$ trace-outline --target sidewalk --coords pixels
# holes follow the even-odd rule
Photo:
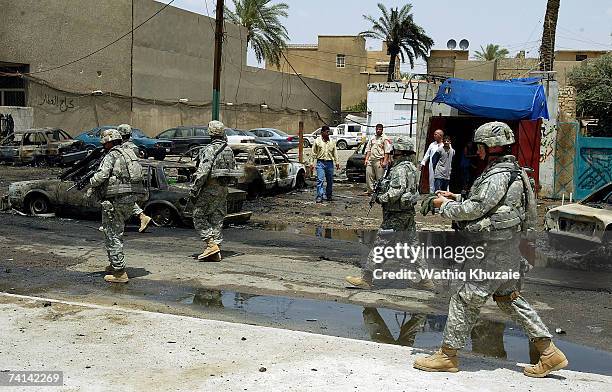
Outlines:
[[[423,353],[411,348],[285,330],[94,305],[0,294],[0,329],[3,333],[0,361],[0,369],[19,370],[64,370],[64,388],[49,387],[44,390],[109,390],[134,391],[139,390],[292,391],[443,391],[552,391],[601,391],[612,383],[612,377],[571,371],[560,371],[545,379],[533,379],[523,376],[519,364],[476,357],[462,357],[461,372],[454,374],[420,372],[411,368],[414,358]]]

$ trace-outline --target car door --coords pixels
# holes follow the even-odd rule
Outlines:
[[[254,152],[254,164],[259,174],[259,176],[264,185],[266,190],[272,189],[276,186],[276,182],[277,176],[275,166],[271,157],[268,152],[267,148],[262,146],[255,149]]]
[[[201,145],[211,144],[211,139],[207,128],[203,127],[195,127],[194,130],[194,140],[196,144]]]
[[[268,147],[269,152],[273,160],[275,168],[276,173],[277,185],[282,188],[289,187],[293,184],[293,177],[291,171],[291,164],[286,156],[278,149],[274,147]]]
[[[43,156],[46,149],[47,144],[47,140],[42,132],[30,132],[24,134],[19,152],[20,161],[25,163],[35,161],[39,157]]]

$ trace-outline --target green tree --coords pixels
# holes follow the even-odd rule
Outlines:
[[[476,51],[474,56],[477,60],[481,60],[490,61],[499,59],[504,58],[509,54],[508,49],[502,48],[498,45],[493,44],[489,44],[485,47],[481,46],[480,51]]]
[[[425,59],[429,50],[433,44],[433,40],[425,33],[424,29],[416,24],[413,19],[412,8],[412,4],[406,4],[400,10],[398,7],[387,10],[383,4],[379,3],[378,6],[382,14],[377,21],[374,17],[367,15],[362,16],[373,25],[371,29],[360,33],[360,36],[378,39],[386,41],[390,58],[388,72],[388,77],[387,81],[391,82],[394,78],[397,57],[400,56],[403,63],[407,57],[412,69],[414,66],[414,60],[419,57]]]
[[[576,97],[577,111],[580,117],[586,117],[599,119],[598,128],[608,136],[612,136],[612,54],[608,54],[592,60],[585,61],[586,64],[574,67],[568,74],[570,84],[576,88]]]
[[[553,71],[555,41],[556,35],[556,29],[560,4],[560,0],[548,0],[545,16],[540,51],[540,71]]]
[[[244,26],[247,30],[246,42],[254,51],[257,61],[261,63],[264,60],[273,65],[279,66],[282,52],[286,47],[286,42],[288,39],[288,34],[286,29],[281,23],[280,18],[289,16],[287,11],[289,7],[286,3],[269,4],[271,0],[233,0],[235,10],[233,11],[226,7],[225,11],[228,20],[237,25]]]

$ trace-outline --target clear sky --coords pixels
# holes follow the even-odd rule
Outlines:
[[[412,0],[414,19],[435,40],[434,49],[445,49],[447,41],[452,38],[458,42],[465,37],[470,43],[470,55],[482,45],[493,43],[506,47],[512,55],[521,50],[527,50],[527,57],[537,57],[542,29],[542,22],[546,7],[546,0]],[[317,35],[354,35],[369,28],[369,23],[362,18],[363,13],[379,18],[379,11],[376,4],[381,1],[386,7],[401,7],[407,1],[387,0],[378,1],[366,0],[283,0],[289,7],[289,15],[284,24],[288,31],[291,43],[317,43]],[[612,0],[561,0],[557,30],[556,49],[585,49],[612,50]],[[175,0],[174,6],[207,15],[206,3],[210,14],[214,17],[215,0]],[[380,49],[380,42],[368,41],[367,45],[375,49]],[[257,65],[253,54],[249,52],[248,65]],[[419,60],[415,71],[424,72],[423,60]],[[408,64],[402,66],[402,71],[410,71]],[[229,7],[233,8],[232,0],[225,0]],[[169,0],[159,0],[164,3]]]

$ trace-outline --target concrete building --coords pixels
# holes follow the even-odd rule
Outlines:
[[[539,58],[525,58],[524,53],[515,58],[506,58],[493,61],[469,60],[469,51],[459,50],[431,50],[426,69],[429,74],[473,80],[499,80],[529,76],[531,72],[539,69]],[[599,57],[611,51],[589,50],[561,50],[555,52],[554,71],[556,72],[555,77],[561,88],[568,84],[568,72],[574,67],[580,65],[582,61]]]
[[[288,45],[285,55],[295,70],[303,76],[340,83],[342,87],[342,105],[343,109],[359,104],[367,99],[367,84],[386,82],[389,64],[389,57],[386,42],[383,42],[381,51],[366,50],[366,39],[359,36],[323,36],[318,36],[318,44],[298,44]],[[279,68],[282,72],[294,73],[283,58]],[[400,61],[396,61],[395,74],[399,75]],[[278,69],[274,66],[266,64],[266,69]]]
[[[99,125],[129,122],[152,134],[180,124],[206,123],[210,120],[212,91],[214,19],[176,8],[151,0],[72,0],[39,2],[35,0],[10,1],[0,0],[3,17],[0,26],[0,72],[1,105],[33,106],[34,126],[60,126],[74,133]],[[289,131],[297,131],[298,123],[303,120],[308,128],[315,128],[324,122],[332,122],[333,111],[340,111],[341,86],[333,82],[304,78],[309,86],[331,109],[314,96],[296,76],[246,66],[246,30],[226,22],[222,70],[221,99],[223,103],[221,117],[228,126],[243,128],[270,126]],[[102,50],[91,54],[136,27],[135,31]],[[7,73],[30,73],[24,78],[7,77]]]

